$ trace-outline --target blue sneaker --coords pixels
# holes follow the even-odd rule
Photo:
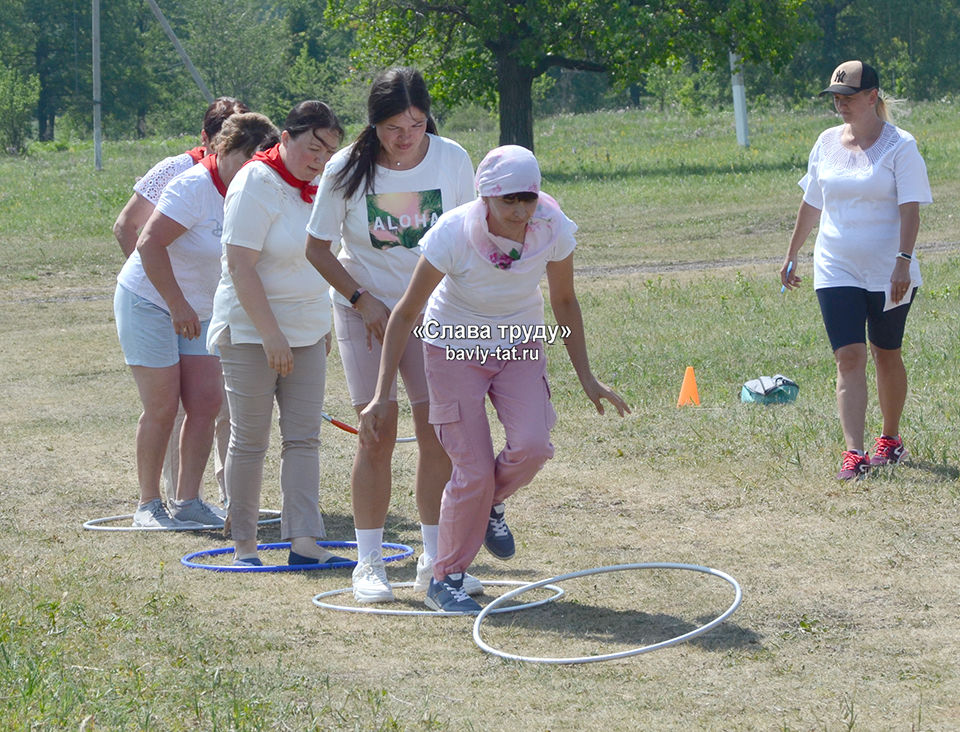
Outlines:
[[[432,578],[426,595],[425,602],[426,606],[440,612],[477,614],[482,610],[481,606],[467,594],[463,588],[463,573],[456,573],[445,576],[442,582]]]
[[[489,552],[501,560],[507,560],[513,557],[515,553],[515,543],[514,538],[504,519],[505,503],[494,504],[491,510],[484,540],[484,545]]]
[[[322,565],[330,565],[342,563],[354,563],[350,559],[332,554],[327,559],[323,560],[299,554],[291,549],[288,555],[288,565],[292,566],[305,565],[311,566]]]
[[[262,560],[257,557],[246,557],[242,558],[236,558],[231,566],[238,567],[258,567],[263,566]]]

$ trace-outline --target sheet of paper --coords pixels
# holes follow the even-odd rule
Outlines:
[[[915,288],[915,286],[912,281],[904,297],[898,302],[893,302],[891,291],[893,286],[892,283],[888,283],[885,296],[884,312],[899,306],[904,305],[910,302]]]

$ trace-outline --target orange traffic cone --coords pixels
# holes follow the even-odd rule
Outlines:
[[[686,368],[678,400],[677,408],[691,403],[699,406],[700,404],[694,369],[691,365]]]

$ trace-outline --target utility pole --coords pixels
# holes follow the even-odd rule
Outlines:
[[[204,83],[199,73],[193,64],[155,0],[146,0],[161,26],[173,44],[181,59],[193,78],[202,94],[208,103],[213,103],[214,97]]]
[[[744,148],[749,148],[749,140],[747,118],[746,96],[740,59],[735,53],[731,51],[729,57],[732,81],[732,88],[736,127],[737,143]]]
[[[100,61],[100,0],[92,0],[92,45],[93,67],[93,123],[95,170],[102,171],[101,128],[101,111],[102,103]]]

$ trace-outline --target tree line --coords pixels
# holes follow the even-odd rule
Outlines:
[[[960,0],[578,0],[450,0],[441,4],[426,0],[157,0],[163,12],[213,94],[235,96],[277,120],[302,98],[328,100],[348,124],[365,121],[365,93],[371,74],[388,64],[416,64],[430,81],[440,115],[466,104],[498,111],[501,141],[533,146],[533,120],[538,115],[650,104],[694,110],[730,104],[728,52],[741,58],[750,102],[795,103],[817,95],[831,69],[843,60],[859,57],[877,67],[886,93],[913,99],[936,99],[957,94],[960,75]],[[90,136],[92,95],[91,0],[5,0],[0,9],[0,144],[11,153],[23,150],[30,141]],[[102,114],[108,139],[197,132],[203,98],[144,0],[103,0],[101,6]]]

